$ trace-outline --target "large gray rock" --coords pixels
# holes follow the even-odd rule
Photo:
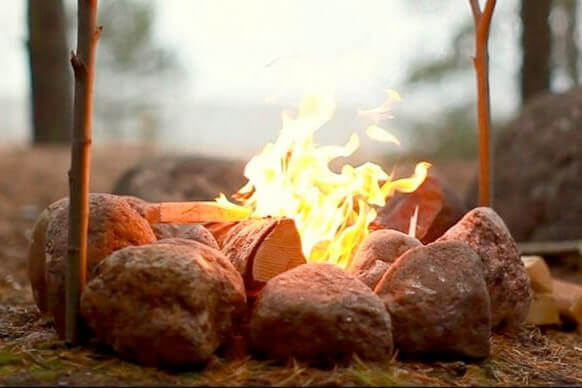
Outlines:
[[[147,244],[156,240],[155,236],[147,221],[131,208],[123,198],[109,194],[90,193],[89,198],[89,217],[87,259],[87,278],[92,279],[94,267],[102,260],[114,251],[128,246]],[[68,199],[64,199],[55,204],[55,209],[49,211],[50,218],[47,225],[45,245],[44,269],[46,280],[43,288],[36,289],[36,282],[32,283],[33,291],[55,319],[56,329],[60,335],[64,337],[65,323],[64,319],[65,307],[65,263],[68,245],[68,220],[69,210]],[[43,260],[40,249],[34,248],[34,255],[39,254],[37,258],[29,256],[30,261]],[[33,242],[33,248],[38,243]],[[39,271],[42,266],[38,265]]]
[[[472,210],[468,213],[454,226],[441,237],[439,241],[459,240],[467,243],[480,257],[484,265],[484,274],[491,300],[492,324],[494,328],[503,327],[513,328],[519,326],[526,318],[532,299],[532,293],[529,278],[520,257],[517,245],[503,221],[491,208],[481,207]]]
[[[505,221],[516,241],[541,241],[582,239],[582,203],[579,199],[582,186],[582,87],[563,94],[544,94],[533,98],[526,103],[518,117],[501,130],[496,137],[493,150],[493,204],[495,209]],[[476,179],[468,194],[468,202],[472,207],[477,205],[477,187]]]
[[[136,196],[150,202],[175,201],[208,200],[216,198],[221,191],[227,195],[234,192],[245,184],[244,171],[244,163],[240,161],[207,157],[172,156],[149,160],[138,165],[125,172],[117,181],[113,190],[114,194]]]
[[[349,359],[354,353],[366,360],[384,360],[390,358],[393,348],[390,317],[379,298],[363,283],[334,265],[319,263],[302,265],[279,275],[269,280],[257,299],[249,324],[251,346],[255,353],[277,360],[286,360],[291,357],[306,361],[325,362]]]
[[[439,242],[411,249],[403,255],[389,268],[374,290],[383,301],[392,319],[395,345],[403,355],[410,357],[440,356],[445,355],[467,358],[483,358],[488,356],[490,351],[491,318],[490,301],[483,275],[482,265],[478,256],[467,244],[457,241]]]
[[[95,277],[89,282],[82,295],[81,310],[86,322],[99,338],[123,356],[151,365],[183,366],[207,361],[220,345],[227,343],[231,338],[246,308],[246,297],[242,278],[225,256],[217,250],[192,240],[185,240],[185,244],[158,242],[154,244],[137,247],[130,247],[117,251],[97,266]]]
[[[399,231],[386,229],[387,230],[378,230],[371,233],[358,249],[350,266],[347,271],[354,275],[371,288],[374,288],[386,270],[397,258],[410,249],[422,245],[420,241]]]

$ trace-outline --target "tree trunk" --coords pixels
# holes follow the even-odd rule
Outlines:
[[[33,132],[32,140],[34,144],[43,143],[56,143],[65,144],[70,141],[70,132],[72,116],[72,77],[68,61],[69,57],[66,35],[66,21],[63,0],[28,0],[28,10],[27,14],[29,34],[28,47],[30,65],[31,87],[31,105]]]
[[[521,87],[522,102],[539,93],[550,90],[550,67],[551,45],[551,34],[550,25],[548,20],[551,8],[551,0],[521,0],[521,7],[522,33],[522,48],[523,52],[522,56]]]

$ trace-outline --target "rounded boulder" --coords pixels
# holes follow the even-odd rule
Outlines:
[[[229,341],[246,308],[246,297],[242,278],[229,261],[220,251],[193,241],[186,244],[160,243],[136,247],[127,247],[112,254],[97,267],[95,277],[89,282],[82,295],[81,302],[81,312],[88,325],[101,340],[123,356],[148,365],[182,366],[206,362],[219,346]]]
[[[87,261],[87,277],[89,281],[92,277],[94,268],[97,264],[113,252],[127,246],[148,244],[156,240],[153,232],[147,221],[140,216],[125,200],[117,196],[106,194],[90,193],[89,198],[89,215]],[[64,318],[65,308],[65,262],[67,254],[68,236],[68,219],[69,213],[68,198],[62,205],[52,213],[48,222],[45,247],[46,263],[46,308],[53,315],[58,333],[63,337],[65,326]]]
[[[420,241],[415,238],[396,230],[385,229],[372,232],[360,246],[347,272],[352,274],[373,289],[390,265],[400,256],[410,249],[422,245]]]
[[[492,327],[497,328],[505,327],[512,328],[517,327],[526,319],[533,296],[528,275],[521,260],[518,248],[516,243],[502,219],[493,209],[485,207],[479,207],[470,211],[455,225],[442,236],[439,241],[461,240],[467,243],[480,257],[484,265],[484,274],[491,300],[492,320]]]
[[[216,249],[219,249],[218,243],[212,233],[203,226],[199,224],[163,224],[159,223],[157,224],[152,224],[152,228],[156,236],[159,240],[171,238],[181,238],[196,241]]]
[[[385,360],[391,357],[393,347],[390,317],[380,299],[364,284],[356,278],[333,265],[321,263],[308,263],[283,273],[269,280],[256,300],[249,324],[251,347],[256,354],[273,359],[284,361],[291,357],[310,362],[328,362],[349,360],[354,353],[364,360]]]
[[[437,242],[410,250],[400,257],[385,274],[374,290],[383,301],[392,319],[395,345],[403,355],[410,357],[429,357],[441,354],[464,358],[483,358],[488,356],[490,351],[491,316],[489,296],[483,275],[482,265],[478,256],[466,243],[455,241]]]

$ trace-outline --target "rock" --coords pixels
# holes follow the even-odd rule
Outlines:
[[[488,356],[490,351],[491,317],[489,296],[483,274],[482,264],[478,256],[466,243],[457,241],[435,243],[411,249],[399,258],[386,272],[374,290],[383,301],[392,319],[395,345],[405,357],[428,357],[439,355],[458,356],[464,358],[483,358]]]
[[[208,360],[220,345],[227,343],[231,338],[246,309],[246,297],[242,278],[229,261],[220,251],[190,240],[184,245],[159,242],[149,245],[125,248],[114,253],[99,264],[94,277],[84,290],[81,300],[81,312],[89,326],[101,340],[123,356],[148,365],[181,366],[202,363]]]
[[[92,279],[94,267],[102,260],[116,250],[132,245],[138,245],[147,244],[155,241],[155,235],[147,222],[121,198],[114,195],[91,193],[89,197],[90,212],[89,217],[87,264],[87,278]],[[46,257],[46,305],[49,312],[53,315],[58,333],[63,337],[65,324],[64,320],[65,298],[65,262],[67,253],[68,235],[68,198],[65,203],[52,213],[47,228],[47,236],[45,249]]]
[[[219,249],[218,243],[212,234],[203,226],[199,224],[152,224],[152,228],[156,236],[159,240],[169,238],[182,238],[196,241],[216,249]]]
[[[384,360],[390,358],[393,348],[390,317],[379,298],[359,280],[334,265],[321,263],[311,263],[302,265],[279,275],[269,280],[258,297],[249,322],[249,327],[251,347],[255,353],[274,359],[284,361],[291,357],[306,361],[319,362],[328,362],[349,359],[354,353],[364,360]]]
[[[371,227],[378,229],[394,229],[408,234],[411,219],[418,205],[418,216],[415,236],[425,244],[434,241],[444,233],[461,218],[468,210],[461,199],[448,186],[443,180],[431,175],[412,193],[398,193],[389,199],[386,205],[378,211],[378,216]]]
[[[47,293],[46,286],[46,246],[48,225],[55,212],[64,208],[68,209],[68,198],[63,198],[49,205],[40,215],[36,221],[33,228],[31,242],[28,253],[28,276],[30,281],[34,299],[38,307],[41,312],[47,312],[47,302],[46,297]]]
[[[400,256],[407,251],[412,248],[422,245],[420,241],[401,232],[394,230],[385,229],[372,232],[360,246],[347,272],[352,274],[358,278],[371,288],[373,289],[389,266]]]
[[[121,198],[125,200],[137,213],[145,219],[151,224],[155,222],[157,218],[157,212],[152,204],[140,198],[133,196],[121,196]]]
[[[564,94],[543,94],[528,101],[517,118],[511,122],[497,134],[493,149],[494,165],[501,167],[493,169],[493,206],[506,223],[516,241],[550,241],[573,240],[582,238],[582,203],[579,199],[582,188],[582,153],[579,148],[582,143],[582,88],[578,87]],[[477,205],[477,186],[476,178],[467,197],[467,202],[471,207]]]
[[[153,159],[142,163],[129,170],[118,179],[113,190],[114,194],[136,196],[150,202],[208,200],[214,199],[222,192],[226,194],[232,193],[239,189],[245,183],[244,172],[244,163],[239,161],[206,157],[168,157]]]
[[[496,328],[507,327],[511,328],[519,326],[526,318],[532,298],[532,292],[528,276],[520,257],[517,245],[503,221],[491,208],[480,207],[472,210],[460,221],[442,236],[439,241],[459,240],[464,241],[479,255],[484,265],[485,270],[484,274],[491,300],[492,320],[492,326]]]

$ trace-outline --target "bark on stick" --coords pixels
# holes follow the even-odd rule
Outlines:
[[[89,215],[88,192],[89,194],[91,131],[96,50],[97,44],[102,28],[97,26],[97,20],[98,0],[78,0],[78,16],[77,49],[76,53],[72,53],[71,62],[74,72],[75,86],[72,138],[71,166],[69,172],[70,209],[69,216],[69,234],[68,251],[66,263],[66,332],[65,339],[68,344],[74,344],[78,342],[79,326],[79,304],[80,294],[86,279],[87,242]]]
[[[488,75],[488,40],[491,21],[494,8],[496,4],[496,0],[487,0],[482,11],[478,0],[469,0],[473,14],[475,27],[475,56],[473,59],[477,80],[478,104],[477,102],[479,135],[479,158],[480,162],[479,175],[479,204],[482,206],[487,206],[491,207],[492,203],[491,165],[490,154],[491,156],[490,135],[491,122],[490,107],[489,78]]]

